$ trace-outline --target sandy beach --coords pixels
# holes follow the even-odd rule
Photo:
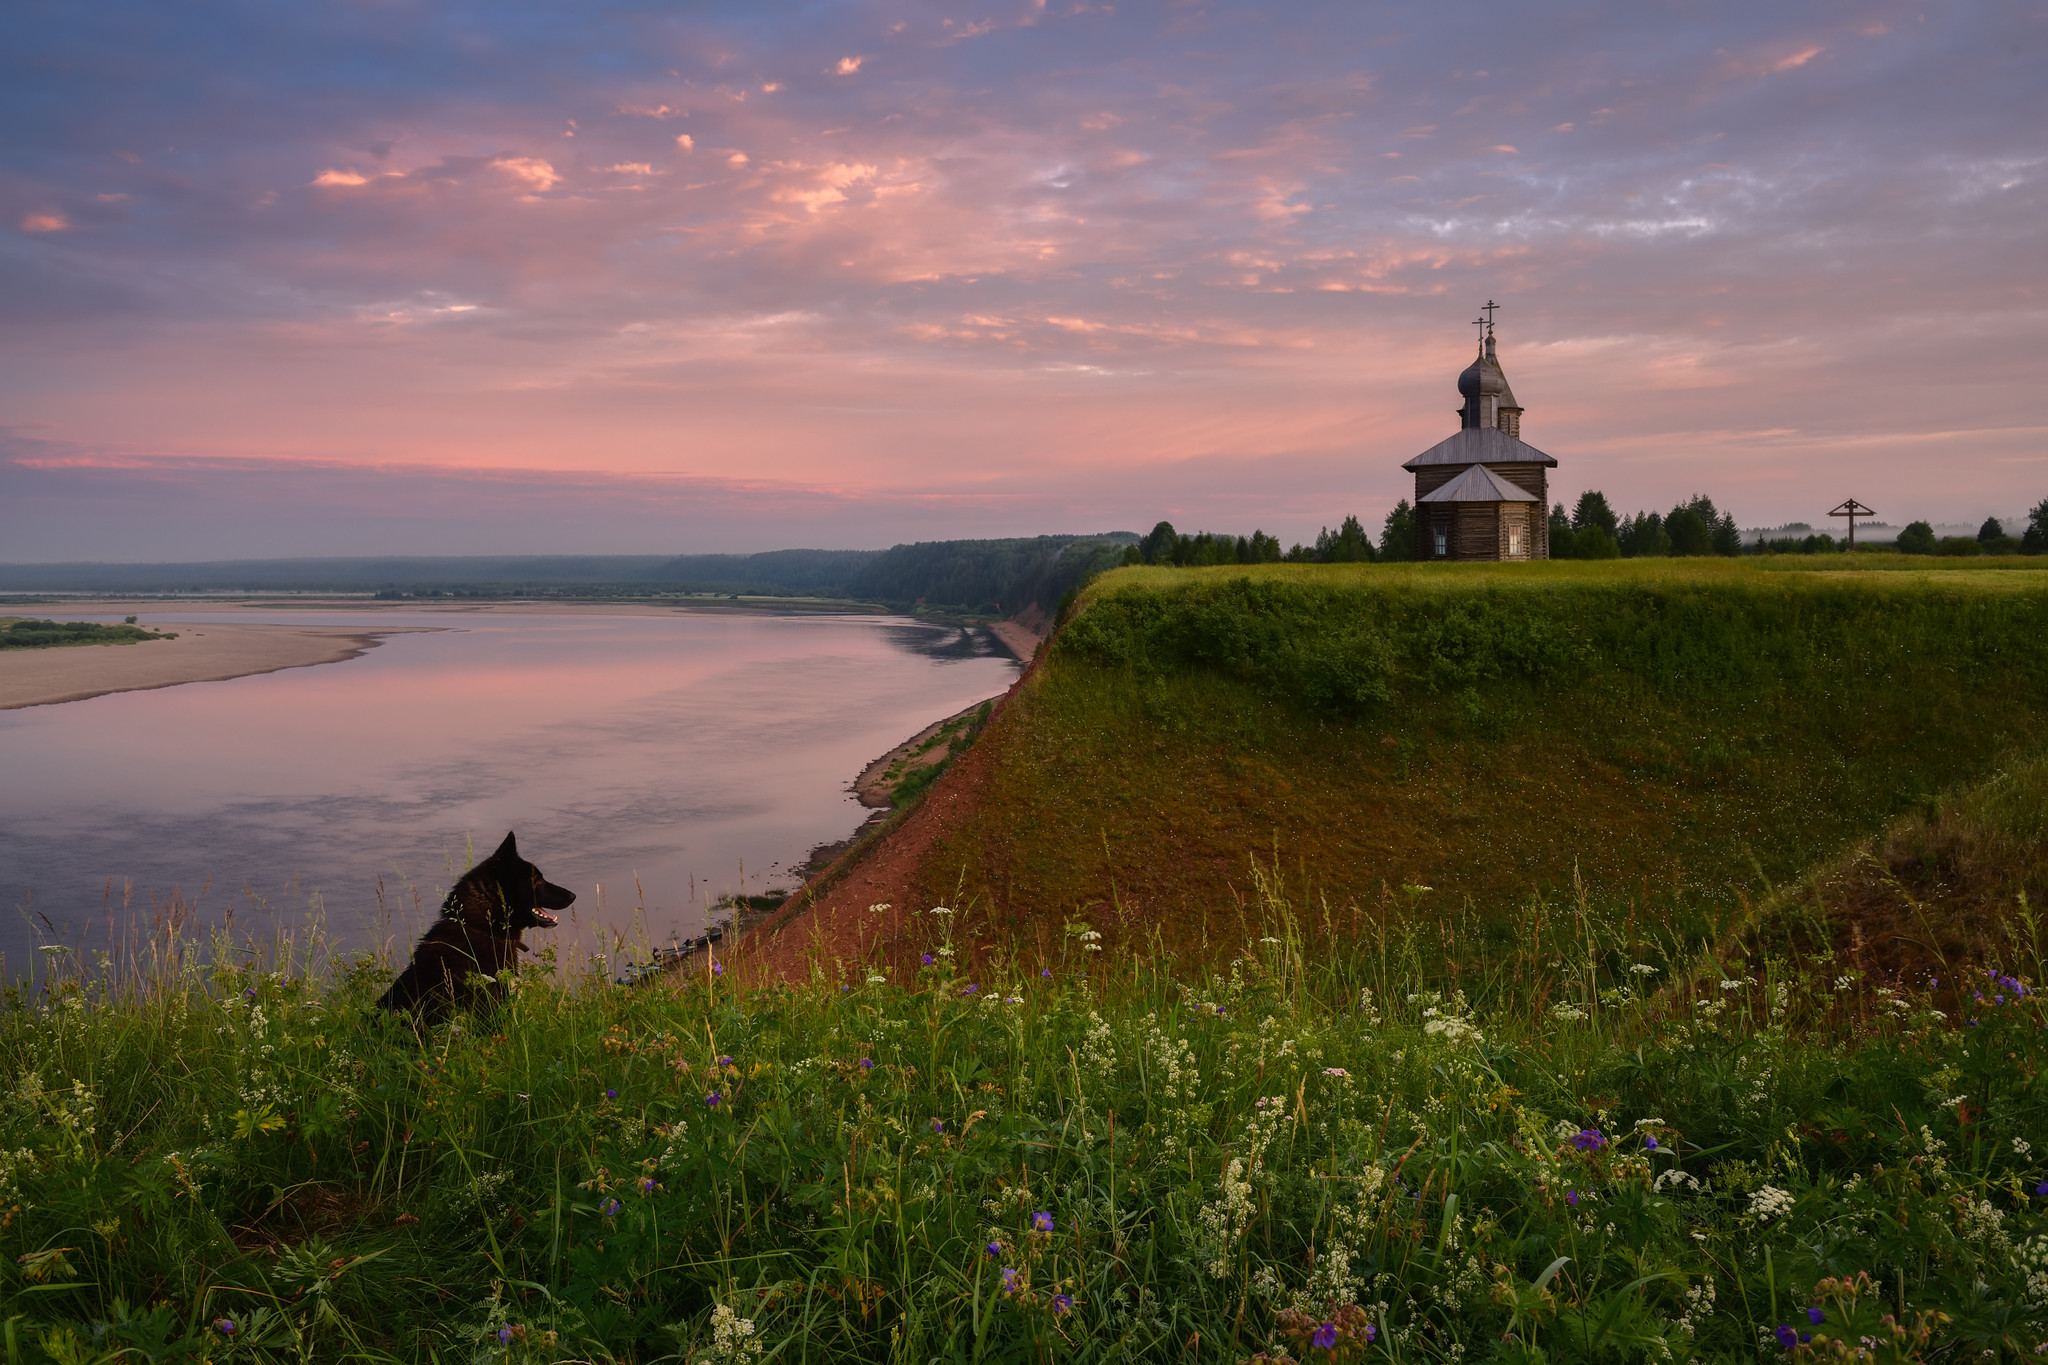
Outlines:
[[[116,692],[161,688],[193,682],[212,681],[341,661],[358,656],[400,630],[370,631],[358,627],[204,623],[189,625],[154,613],[145,623],[152,630],[176,632],[178,638],[117,645],[83,645],[0,652],[0,710],[76,701]]]

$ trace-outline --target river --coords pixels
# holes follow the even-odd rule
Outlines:
[[[853,833],[865,815],[849,789],[863,765],[923,726],[1007,688],[1019,667],[986,633],[886,617],[497,609],[485,612],[305,610],[144,613],[144,620],[436,628],[392,636],[363,656],[337,663],[0,713],[0,890],[9,905],[0,933],[6,971],[19,974],[43,944],[130,951],[175,907],[191,931],[221,928],[257,941],[317,918],[336,947],[406,949],[460,871],[514,829],[522,852],[579,897],[557,938],[591,950],[628,933],[659,942],[698,930],[717,896],[790,887],[811,849]]]

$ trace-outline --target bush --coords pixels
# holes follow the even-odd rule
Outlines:
[[[1895,544],[1901,553],[1926,555],[1935,553],[1937,542],[1931,525],[1924,521],[1915,521],[1910,523],[1899,532]]]
[[[1979,540],[1969,537],[1952,536],[1940,538],[1934,552],[1943,556],[1973,556],[1985,554],[1985,547]]]

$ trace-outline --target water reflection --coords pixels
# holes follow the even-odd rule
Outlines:
[[[152,902],[198,898],[202,923],[219,923],[232,905],[240,928],[299,922],[316,899],[332,932],[354,946],[408,939],[470,857],[516,828],[523,853],[580,896],[569,923],[588,938],[642,914],[656,939],[697,929],[712,897],[787,883],[812,846],[845,837],[864,816],[847,787],[866,762],[929,722],[1006,688],[1017,667],[984,633],[877,618],[628,614],[281,612],[175,618],[444,628],[391,638],[358,660],[0,714],[0,890],[20,912],[0,923],[0,948],[14,971],[41,940],[101,945],[148,931]]]

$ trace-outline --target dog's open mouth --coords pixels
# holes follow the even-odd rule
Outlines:
[[[530,912],[537,923],[535,927],[546,928],[553,928],[558,927],[559,921],[546,911],[536,907]]]

